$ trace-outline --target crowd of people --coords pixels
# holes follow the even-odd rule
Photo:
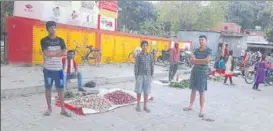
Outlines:
[[[250,67],[254,67],[255,75],[255,81],[253,87],[254,90],[261,91],[258,86],[262,83],[265,83],[265,85],[272,85],[271,82],[273,81],[271,77],[270,77],[273,70],[273,53],[267,55],[263,54],[259,51],[251,53],[249,49],[245,50],[242,50],[241,56],[242,57],[238,59],[241,59],[240,68],[242,76],[245,76],[249,71]],[[235,59],[237,59],[233,56],[233,52],[232,50],[228,50],[228,44],[225,43],[224,46],[220,45],[219,45],[215,62],[216,73],[217,72],[222,75],[225,76],[224,84],[226,84],[227,79],[229,78],[231,85],[235,85],[234,84],[232,80],[233,73],[232,73],[236,65]]]
[[[64,90],[67,85],[66,84],[68,80],[76,78],[78,79],[78,91],[85,91],[82,87],[82,76],[74,59],[75,52],[72,50],[67,51],[64,40],[56,35],[56,23],[52,21],[48,21],[46,24],[46,28],[48,32],[48,36],[44,37],[41,41],[41,47],[43,52],[44,60],[43,70],[45,87],[45,95],[47,103],[47,110],[44,115],[48,116],[52,114],[51,99],[51,90],[54,81],[60,102],[61,110],[60,114],[67,117],[72,116],[66,110],[64,106]],[[191,111],[196,96],[196,92],[199,92],[200,96],[200,108],[199,117],[204,117],[205,96],[205,92],[208,88],[207,77],[210,59],[210,57],[212,50],[207,47],[207,37],[202,34],[199,38],[200,47],[194,50],[194,51],[190,61],[193,65],[190,77],[190,84],[189,88],[192,89],[190,97],[190,104],[182,110],[187,111]],[[144,104],[143,111],[150,112],[148,105],[148,97],[151,91],[151,84],[154,73],[154,59],[152,54],[148,52],[148,41],[142,41],[140,45],[139,53],[136,54],[134,73],[136,82],[135,85],[135,92],[137,96],[137,102],[136,111],[141,111],[141,107],[140,102],[142,93],[144,93]],[[229,79],[231,84],[233,84],[232,78],[234,67],[234,63],[233,51],[228,50],[228,46],[226,43],[223,48],[219,46],[218,54],[215,66],[220,74],[225,76],[224,84]],[[267,74],[272,71],[273,55],[272,57],[267,59],[264,57],[259,58],[255,67],[257,71],[256,76],[256,80],[253,89],[258,90],[259,84],[263,82]],[[169,60],[170,60],[169,81],[173,80],[178,68],[178,64],[180,59],[180,51],[179,44],[175,43],[173,48],[169,50],[170,55]],[[242,59],[242,68],[246,70],[251,64],[249,63],[250,55],[248,49]],[[270,67],[266,62],[271,62]]]

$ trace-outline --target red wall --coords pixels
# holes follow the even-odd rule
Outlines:
[[[7,56],[9,64],[10,63],[32,63],[32,52],[33,37],[32,32],[33,34],[32,28],[35,21],[30,19],[14,17],[6,17],[6,30],[8,33],[7,45],[8,51],[8,56]]]

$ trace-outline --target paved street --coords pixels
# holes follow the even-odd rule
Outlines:
[[[34,86],[43,85],[43,79],[42,66],[34,66],[12,65],[2,65],[1,68],[1,90],[6,89],[14,89],[30,87]],[[133,64],[111,64],[101,65],[100,67],[92,66],[91,66],[87,64],[83,66],[80,66],[79,70],[82,72],[83,77],[83,81],[88,80],[89,80],[118,77],[124,77],[133,76]],[[163,70],[167,69],[165,68],[160,66],[156,66],[155,74],[156,73],[158,73],[167,72]]]
[[[27,97],[18,97],[11,99],[5,99],[1,101],[1,130],[6,131],[74,131],[78,130],[83,131],[241,131],[272,131],[273,115],[273,106],[272,102],[273,98],[273,87],[261,87],[262,91],[258,92],[251,89],[251,86],[240,82],[239,78],[233,80],[237,83],[237,87],[230,87],[222,85],[221,83],[209,82],[209,88],[207,94],[206,117],[216,120],[212,122],[205,121],[198,118],[199,104],[199,97],[196,101],[193,111],[187,112],[182,111],[182,108],[188,104],[189,101],[190,89],[177,89],[168,87],[153,83],[152,88],[152,95],[155,99],[149,104],[152,112],[148,114],[144,112],[139,113],[134,110],[134,106],[130,106],[119,108],[115,110],[101,114],[84,116],[80,116],[73,114],[72,118],[66,118],[60,115],[59,116],[60,109],[54,106],[53,110],[54,112],[51,116],[45,117],[42,114],[46,107],[43,94],[40,94]],[[105,85],[99,88],[122,88],[130,90],[134,89],[134,83],[122,83],[115,85]]]

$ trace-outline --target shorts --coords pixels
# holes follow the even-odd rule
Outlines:
[[[144,94],[149,94],[151,91],[151,76],[147,75],[140,75],[138,76],[137,76],[135,88],[135,92],[138,94],[142,94],[140,93],[144,92]]]
[[[45,88],[52,88],[53,82],[54,80],[56,88],[61,89],[65,88],[64,87],[64,74],[63,70],[56,71],[54,70],[43,69],[44,78]]]
[[[203,73],[203,74],[198,73],[200,72],[192,71],[190,77],[190,87],[188,88],[199,91],[199,93],[202,93],[206,91],[207,89],[207,81],[208,77],[207,74]]]

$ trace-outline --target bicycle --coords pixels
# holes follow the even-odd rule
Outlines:
[[[249,84],[253,84],[255,81],[255,77],[256,71],[254,70],[249,70],[251,71],[247,71],[245,74],[245,77],[244,78],[246,83]]]
[[[75,45],[76,45],[74,49],[73,49],[80,57],[83,63],[88,62],[86,63],[91,64],[95,63],[95,65],[99,65],[101,62],[102,55],[101,54],[101,49],[97,49],[95,48],[91,45],[86,46],[85,48],[87,51],[87,53],[83,55],[82,56],[79,50],[77,50],[81,47],[79,47],[77,42],[75,41],[74,40]]]

